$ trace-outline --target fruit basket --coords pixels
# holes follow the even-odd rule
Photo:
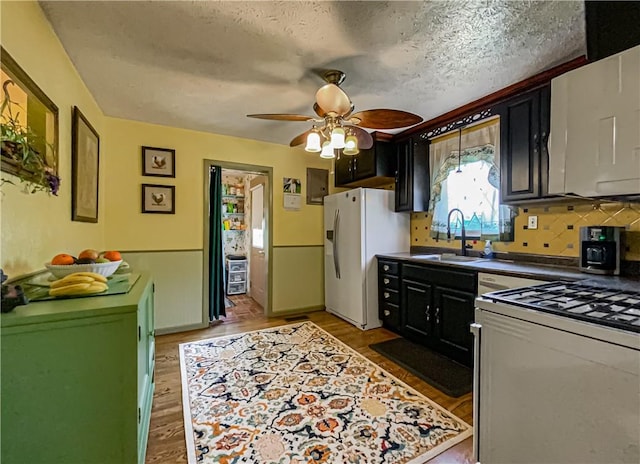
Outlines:
[[[118,268],[122,262],[121,260],[103,263],[83,264],[53,265],[49,263],[45,263],[45,267],[57,278],[62,278],[70,274],[78,272],[93,272],[108,277],[112,275]]]

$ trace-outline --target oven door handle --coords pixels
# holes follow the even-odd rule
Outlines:
[[[473,439],[473,456],[474,462],[479,463],[479,431],[480,427],[479,421],[480,387],[480,372],[481,366],[480,362],[481,334],[482,324],[478,323],[472,323],[470,326],[470,330],[474,337],[473,353],[473,424],[474,428]]]

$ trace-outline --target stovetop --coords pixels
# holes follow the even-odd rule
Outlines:
[[[616,290],[573,282],[552,282],[524,288],[496,291],[483,295],[481,298],[538,310],[610,327],[636,332],[640,332],[640,291]]]

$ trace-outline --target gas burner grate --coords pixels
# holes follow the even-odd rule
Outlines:
[[[600,287],[570,282],[554,282],[530,287],[493,292],[482,296],[497,302],[501,302],[552,313],[611,327],[640,332],[640,292],[624,290],[618,291]]]

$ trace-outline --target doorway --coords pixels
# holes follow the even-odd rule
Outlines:
[[[217,320],[228,321],[237,319],[238,312],[245,316],[249,313],[269,315],[271,306],[270,275],[272,266],[270,261],[271,239],[271,208],[272,194],[270,190],[272,169],[268,167],[206,160],[205,165],[205,254],[204,273],[205,301],[203,309],[203,321],[212,322]]]

